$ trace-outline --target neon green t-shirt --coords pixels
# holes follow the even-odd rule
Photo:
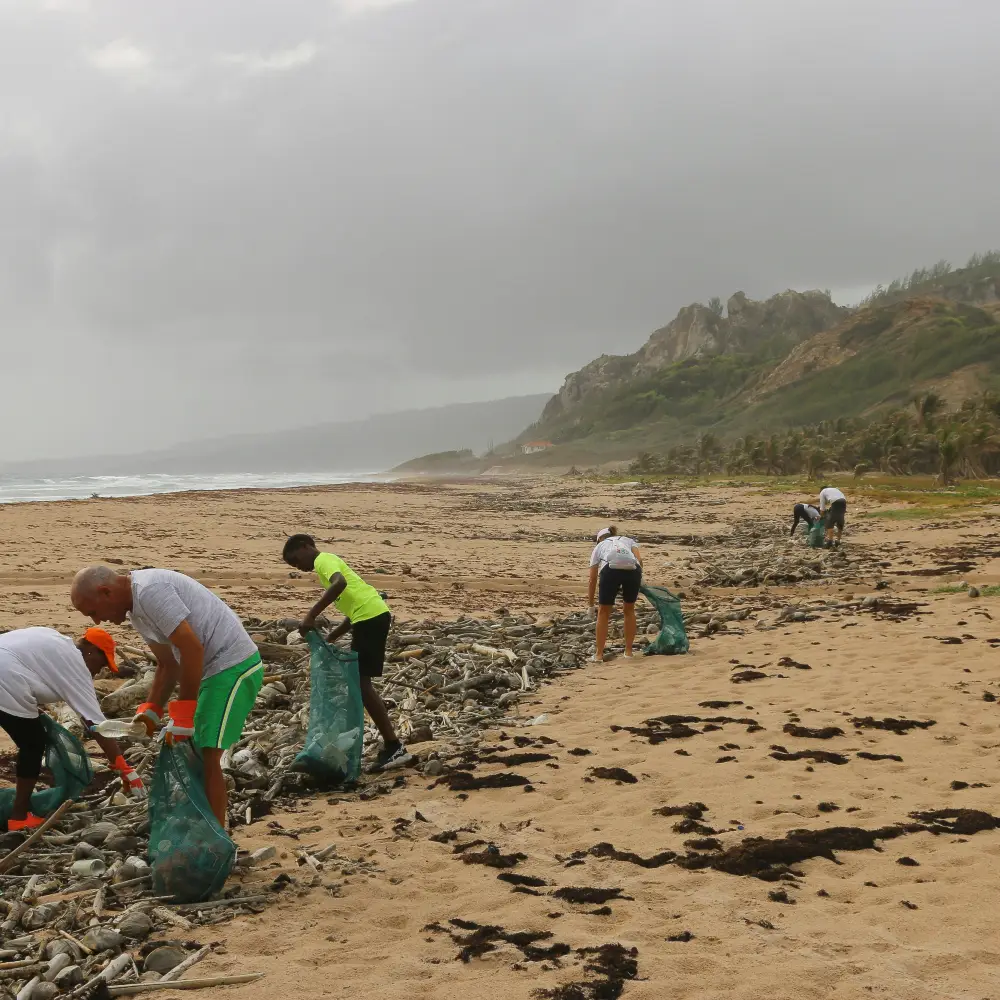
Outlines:
[[[334,554],[323,552],[316,557],[313,569],[324,588],[329,588],[332,577],[339,573],[343,576],[347,584],[345,589],[334,603],[336,609],[354,624],[374,618],[390,611],[375,588],[363,581],[349,566],[344,560]]]

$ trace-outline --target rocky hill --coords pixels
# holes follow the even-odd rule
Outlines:
[[[626,383],[649,377],[669,366],[689,359],[723,355],[753,355],[779,357],[803,340],[834,325],[849,314],[849,310],[834,304],[827,293],[787,291],[762,302],[749,299],[743,292],[737,292],[728,300],[726,315],[698,302],[683,308],[670,324],[654,332],[638,352],[625,356],[603,356],[567,378],[559,393],[550,400],[543,413],[542,424],[563,420],[584,408],[588,401]]]
[[[640,350],[628,356],[604,356],[567,377],[561,391],[548,402],[541,418],[523,437],[543,437],[557,444],[540,461],[558,464],[627,456],[641,449],[663,448],[709,430],[723,435],[752,430],[780,429],[843,416],[857,416],[908,400],[915,392],[933,390],[955,402],[988,388],[1000,388],[1000,255],[987,255],[954,272],[942,264],[876,290],[863,307],[851,310],[834,304],[827,293],[786,291],[765,301],[752,301],[740,292],[730,298],[725,309],[696,304],[683,308],[672,322],[654,333]]]

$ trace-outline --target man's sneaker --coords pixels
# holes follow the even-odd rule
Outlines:
[[[394,746],[389,747],[383,746],[379,752],[375,762],[369,768],[368,773],[375,774],[402,768],[408,766],[414,762],[415,758],[402,743],[398,743]]]

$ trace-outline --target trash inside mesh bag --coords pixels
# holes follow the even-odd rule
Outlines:
[[[809,547],[823,547],[825,536],[825,519],[822,515],[809,529],[808,540]]]
[[[327,643],[313,630],[305,635],[310,648],[310,700],[308,729],[304,747],[293,762],[293,770],[308,773],[322,782],[332,784],[357,780],[360,774],[364,727],[364,710],[360,690],[357,654],[339,649]]]
[[[30,808],[32,813],[39,816],[47,816],[67,799],[77,799],[91,782],[93,778],[93,772],[87,753],[79,740],[48,716],[42,714],[40,718],[45,729],[47,741],[43,766],[50,771],[53,777],[53,787],[38,790],[32,795]],[[13,808],[15,789],[5,789],[0,792],[0,829],[5,829]]]
[[[646,646],[645,655],[669,655],[686,653],[690,646],[684,625],[680,602],[667,588],[644,585],[639,589],[643,595],[654,607],[660,616],[661,630],[654,640]]]
[[[235,862],[237,848],[220,826],[211,809],[204,790],[203,769],[200,756],[189,740],[172,745],[163,745],[160,750],[149,798],[150,835],[149,848],[154,894],[171,897],[180,902],[201,902],[221,889]]]

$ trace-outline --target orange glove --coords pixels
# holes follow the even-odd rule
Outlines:
[[[111,765],[121,776],[122,782],[125,789],[130,794],[138,798],[145,798],[146,794],[146,790],[140,777],[131,765],[127,763],[124,757],[119,755]]]
[[[164,731],[165,737],[165,742],[169,745],[182,740],[189,739],[193,736],[195,731],[194,718],[198,700],[176,700],[170,702],[167,707],[169,722]]]
[[[151,702],[140,704],[136,710],[136,714],[133,720],[142,722],[146,727],[148,736],[151,738],[160,724],[165,711],[162,706]]]

